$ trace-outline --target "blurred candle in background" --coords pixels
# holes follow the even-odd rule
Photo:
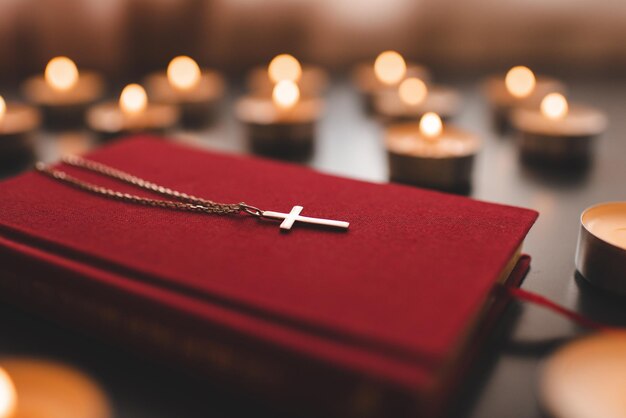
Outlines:
[[[84,117],[87,107],[101,98],[104,90],[104,84],[101,76],[93,72],[87,71],[79,71],[76,65],[70,58],[63,56],[52,58],[47,64],[43,76],[34,76],[24,82],[23,91],[27,99],[42,110],[45,126],[54,129],[68,129],[80,127],[84,121]]]
[[[419,124],[419,128],[420,132],[424,137],[434,141],[438,141],[443,129],[443,124],[441,118],[437,114],[433,113],[428,113],[421,118]],[[440,142],[432,142],[437,144]]]
[[[405,60],[400,54],[395,51],[386,51],[380,54],[379,54],[374,63],[374,72],[376,77],[379,82],[385,85],[392,86],[400,82],[406,74],[407,69]]]
[[[592,146],[596,138],[606,130],[607,124],[606,115],[598,110],[582,105],[570,105],[564,95],[556,91],[545,96],[540,103],[539,108],[519,108],[512,112],[512,122],[518,133],[518,143],[521,157],[528,162],[546,164],[551,167],[558,166],[585,167],[591,161],[593,152]]]
[[[480,142],[475,136],[459,129],[449,126],[444,126],[440,116],[433,112],[428,112],[422,116],[419,122],[393,124],[387,128],[385,141],[387,150],[391,180],[426,187],[452,192],[467,193],[471,186],[471,177],[474,159],[480,148]]]
[[[137,84],[130,84],[125,87],[120,94],[119,105],[124,114],[129,117],[137,117],[146,110],[148,101],[146,92],[145,92],[144,88]]]
[[[87,123],[90,128],[106,139],[121,135],[142,132],[148,132],[160,134],[171,128],[179,121],[179,109],[172,105],[151,103],[144,88],[138,84],[129,84],[123,89],[117,102],[111,101],[93,106],[87,113]]]
[[[546,95],[542,101],[540,106],[541,112],[546,118],[554,120],[559,119],[565,118],[568,113],[569,109],[568,103],[566,99],[562,94],[556,93],[551,93]]]
[[[320,67],[311,65],[303,65],[293,56],[289,54],[279,54],[272,59],[267,67],[258,66],[252,69],[248,75],[247,83],[249,91],[253,94],[264,96],[271,96],[276,83],[280,81],[292,81],[297,83],[300,92],[303,97],[312,97],[322,95],[328,86],[328,76],[325,70]]]
[[[297,83],[293,80],[284,79],[275,84],[272,91],[271,97],[257,94],[248,94],[237,101],[235,110],[237,117],[247,128],[250,144],[253,151],[260,154],[282,158],[300,160],[308,159],[313,152],[315,131],[315,125],[321,114],[323,107],[323,101],[317,97],[303,96]],[[297,72],[281,73],[281,76],[287,75],[291,78],[295,78]]]
[[[45,69],[44,78],[48,86],[57,91],[64,92],[73,88],[77,83],[79,76],[78,70],[74,62],[70,59],[66,57],[56,57],[50,60]]]
[[[150,74],[145,81],[150,100],[159,103],[178,106],[181,112],[181,121],[184,126],[196,128],[204,126],[215,119],[219,104],[224,95],[225,83],[221,74],[214,70],[207,68],[201,68],[195,60],[188,56],[177,56],[170,61],[166,70]]]
[[[8,166],[20,166],[31,161],[34,156],[34,139],[32,135],[35,130],[39,127],[40,121],[40,116],[37,110],[29,106],[13,102],[7,103],[4,98],[0,95],[0,162],[5,168]]]
[[[201,70],[197,63],[191,58],[187,56],[178,56],[170,61],[167,68],[167,79],[171,86],[181,92],[187,92],[198,86],[201,78]]]
[[[522,66],[517,66],[510,69],[505,76],[505,84],[508,91],[511,95],[517,98],[525,98],[531,95],[536,85],[536,79],[534,74],[528,67]]]
[[[416,77],[410,77],[402,81],[398,88],[398,94],[401,100],[405,103],[410,106],[416,106],[424,102],[428,94],[428,88],[426,84],[420,79]]]
[[[457,115],[460,109],[461,101],[461,94],[451,87],[440,85],[428,85],[422,80],[416,77],[408,77],[401,82],[396,89],[383,89],[377,92],[374,97],[374,110],[383,122],[395,122],[419,119],[425,114],[429,112],[437,113],[441,118],[447,121]]]
[[[300,97],[300,93],[299,89],[297,85],[294,81],[290,80],[283,80],[278,82],[277,83],[273,90],[272,98],[274,102],[279,108],[286,109],[290,109],[296,105]]]
[[[427,84],[430,79],[429,71],[423,66],[413,63],[407,63],[401,54],[395,51],[388,50],[379,54],[373,62],[364,62],[357,65],[353,72],[353,80],[358,90],[362,93],[366,108],[369,112],[375,112],[376,108],[375,101],[377,96],[396,90],[403,79],[408,78],[416,78]]]
[[[489,77],[484,84],[484,91],[490,105],[495,129],[502,134],[509,131],[511,126],[510,122],[511,112],[518,107],[537,108],[545,95],[551,92],[565,92],[565,86],[557,80],[546,76],[536,76],[532,70],[525,66],[513,66],[504,76],[496,75]]]
[[[302,67],[299,61],[291,55],[287,54],[280,54],[272,59],[268,67],[268,73],[269,77],[274,84],[284,80],[296,82],[297,83],[300,79],[302,75]]]

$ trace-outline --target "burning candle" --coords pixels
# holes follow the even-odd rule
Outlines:
[[[565,86],[555,79],[543,76],[535,76],[532,70],[524,66],[515,66],[508,71],[505,76],[492,76],[485,82],[484,90],[491,107],[495,128],[502,133],[510,130],[510,114],[512,110],[519,107],[532,108],[537,108],[542,98],[547,94],[551,92],[565,92]]]
[[[416,77],[408,77],[401,82],[396,89],[382,90],[375,94],[374,104],[375,112],[388,122],[395,122],[418,119],[426,113],[431,112],[437,113],[443,120],[448,120],[457,114],[461,103],[461,98],[457,91],[448,87],[435,85],[429,86],[422,80]]]
[[[538,109],[528,108],[518,108],[512,114],[512,121],[513,125],[519,133],[519,147],[523,158],[528,161],[535,162],[547,162],[551,164],[572,165],[577,166],[586,164],[590,161],[592,145],[595,138],[606,130],[607,122],[606,116],[598,110],[580,105],[569,105],[565,97],[559,93],[550,93],[544,97]]]
[[[386,146],[389,160],[391,180],[395,181],[452,192],[468,192],[471,184],[471,176],[474,158],[480,147],[480,142],[476,137],[459,129],[449,126],[444,126],[439,115],[430,112],[423,115],[419,122],[395,124],[388,126],[386,133]]]
[[[220,101],[223,97],[225,89],[225,84],[222,76],[216,71],[206,68],[202,68],[191,58],[187,56],[178,56],[171,60],[166,70],[149,75],[145,82],[150,99],[156,103],[179,106],[181,111],[181,121],[185,126],[196,127],[204,126],[214,118]]]
[[[273,58],[267,67],[259,67],[255,68],[249,73],[247,83],[250,92],[258,96],[264,96],[271,97],[275,84],[281,81],[291,81],[297,83],[300,93],[304,97],[314,97],[323,94],[328,85],[328,75],[322,68],[310,65],[301,65],[297,59],[289,54],[280,54]]]
[[[0,359],[0,414],[0,418],[20,418],[24,417],[53,418],[61,417],[68,418],[108,418],[112,416],[109,404],[104,394],[91,378],[78,371],[61,364],[41,360],[21,358]]]
[[[37,129],[40,123],[40,116],[38,111],[30,106],[14,103],[7,103],[1,95],[0,98],[0,162],[4,165],[24,162],[33,156],[33,139],[31,134]]]
[[[268,76],[273,83],[277,83],[281,81],[289,81],[298,82],[302,76],[302,66],[296,58],[288,54],[280,54],[272,59],[268,67]]]
[[[374,62],[367,62],[359,64],[355,69],[353,75],[354,82],[358,89],[363,95],[367,109],[371,111],[375,111],[375,98],[381,91],[397,89],[399,84],[406,78],[417,78],[427,83],[430,79],[430,73],[425,67],[414,63],[407,63],[402,55],[398,52],[389,50],[383,52],[378,55]]]
[[[397,51],[385,51],[377,57],[374,63],[374,72],[376,77],[382,84],[391,86],[395,85],[406,76],[407,66],[403,57]]]
[[[89,109],[87,115],[87,123],[90,128],[104,137],[108,138],[130,133],[147,132],[162,133],[176,124],[179,117],[178,109],[170,105],[150,103],[143,87],[137,84],[130,84],[123,89],[118,102],[108,102],[96,105]]]
[[[610,291],[626,296],[626,202],[610,202],[596,205],[586,209],[582,214],[576,257],[576,266],[581,275],[593,284]]]
[[[83,125],[86,109],[102,97],[104,86],[101,76],[91,71],[79,71],[75,63],[67,57],[55,57],[47,64],[44,74],[27,79],[22,87],[25,97],[32,103],[36,105],[41,109],[45,125],[50,128],[55,129],[75,128]]]
[[[273,87],[271,98],[263,95],[249,95],[242,98],[236,103],[236,116],[247,126],[252,149],[256,152],[267,155],[298,159],[307,158],[312,153],[315,124],[321,114],[323,106],[322,100],[314,97],[302,97],[297,83],[292,80],[281,80]]]

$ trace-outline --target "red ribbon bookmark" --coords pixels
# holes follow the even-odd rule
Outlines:
[[[576,312],[566,308],[541,295],[516,287],[507,287],[508,294],[517,299],[529,302],[536,305],[544,307],[563,316],[580,325],[591,329],[608,331],[609,330],[614,330],[615,328],[605,324],[594,321]]]

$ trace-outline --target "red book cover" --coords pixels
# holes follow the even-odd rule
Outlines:
[[[478,346],[480,324],[489,322],[488,308],[496,305],[493,290],[500,280],[518,284],[528,268],[528,257],[517,258],[518,251],[537,214],[532,211],[392,184],[375,184],[321,174],[304,167],[247,157],[223,155],[189,148],[157,138],[135,137],[102,148],[86,157],[164,186],[218,202],[244,202],[270,211],[289,212],[294,205],[304,206],[302,215],[349,221],[351,226],[345,233],[296,223],[290,232],[280,233],[279,222],[260,220],[244,214],[214,215],[166,210],[109,199],[67,185],[34,171],[0,183],[0,286],[7,299],[126,346],[157,355],[287,404],[305,402],[339,416],[396,415],[437,411],[465,357],[463,348]],[[156,198],[161,197],[75,167],[62,166],[63,171],[84,180],[125,192]]]

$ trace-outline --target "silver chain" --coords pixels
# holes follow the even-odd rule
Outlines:
[[[242,212],[258,217],[262,217],[263,211],[255,207],[242,203],[230,204],[220,203],[186,194],[148,181],[109,166],[77,156],[67,156],[62,159],[65,164],[97,173],[170,198],[175,200],[163,200],[147,198],[114,190],[83,181],[49,165],[41,162],[36,164],[36,169],[42,173],[67,184],[92,193],[122,201],[149,206],[182,211],[206,213],[224,215]]]

